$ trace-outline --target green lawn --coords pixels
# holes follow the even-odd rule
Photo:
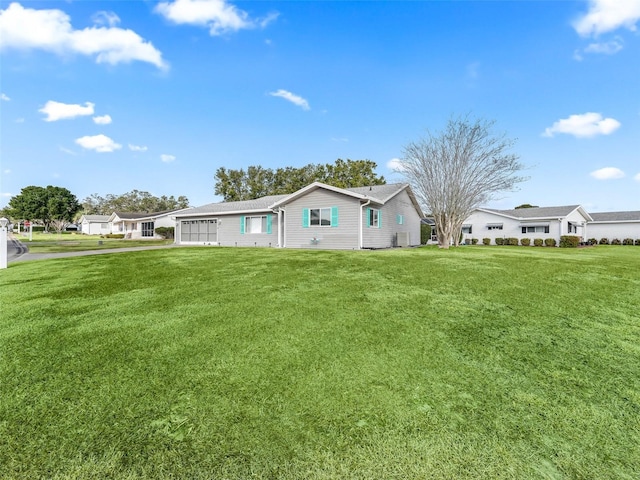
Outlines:
[[[478,246],[446,251],[430,248],[366,252],[301,251],[272,249],[190,248],[126,253],[12,264],[0,274],[0,477],[28,479],[104,478],[267,479],[636,479],[640,477],[640,247],[599,247],[584,249],[560,249]]]
[[[59,234],[51,233],[47,234],[38,232],[32,234],[32,241],[29,241],[28,236],[20,235],[15,234],[15,237],[25,244],[29,249],[29,253],[53,253],[121,248],[156,245],[168,245],[173,243],[173,240],[136,240],[114,239],[102,238],[98,236],[90,236],[78,234]]]

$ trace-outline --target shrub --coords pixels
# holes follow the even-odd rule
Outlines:
[[[472,241],[472,245],[477,245],[478,241],[478,239],[476,238],[472,238],[471,241]]]
[[[426,245],[430,239],[431,237],[431,226],[428,224],[421,224],[420,231],[420,241],[422,245]]]
[[[530,246],[531,242],[532,241],[528,238],[522,238],[520,241],[521,245],[524,246]]]
[[[539,247],[543,246],[544,242],[543,239],[539,238],[535,238],[533,242],[534,246]]]
[[[557,243],[555,239],[553,238],[546,238],[544,241],[545,246],[550,247],[555,247]]]
[[[603,237],[603,238],[600,239],[599,244],[602,245],[609,245],[609,241],[608,239]]]
[[[504,239],[502,238],[496,238],[495,241],[496,245],[503,245],[504,243]]]
[[[619,239],[615,238],[611,240],[611,245],[621,245],[621,243]]]
[[[591,239],[588,239],[587,243],[590,245],[597,245],[598,243],[597,239],[593,238],[589,238]]]
[[[517,246],[519,243],[519,242],[518,238],[514,237],[509,237],[507,240],[507,245],[513,246]]]
[[[102,238],[115,239],[122,239],[126,236],[123,234],[107,234],[99,236]]]
[[[630,238],[627,238],[622,241],[623,245],[634,245],[634,240]]]
[[[562,235],[560,238],[560,242],[559,246],[562,248],[577,248],[580,242],[580,237],[576,236],[568,235]]]
[[[155,229],[155,233],[162,236],[163,238],[168,239],[174,239],[175,227],[158,227],[156,228]]]
[[[635,245],[638,246],[640,246],[640,239],[636,239],[635,241]]]
[[[491,241],[491,239],[489,238],[483,238],[482,243],[483,241],[483,244],[487,246],[490,245]]]

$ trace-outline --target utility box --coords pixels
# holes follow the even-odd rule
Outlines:
[[[396,246],[399,247],[408,247],[409,245],[409,232],[397,232],[396,235]]]

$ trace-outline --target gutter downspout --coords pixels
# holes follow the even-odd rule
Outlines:
[[[363,210],[361,210],[361,214],[359,217],[359,249],[363,249],[363,214],[364,216]],[[367,206],[371,203],[371,202],[370,198],[367,202],[361,205],[361,209],[362,209]]]

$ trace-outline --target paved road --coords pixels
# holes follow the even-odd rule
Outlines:
[[[9,233],[8,244],[8,263],[23,261],[73,257],[114,253],[148,250],[169,248],[176,247],[172,244],[168,245],[159,245],[135,247],[130,247],[110,249],[94,250],[81,251],[58,253],[28,253],[28,246],[23,243]]]

